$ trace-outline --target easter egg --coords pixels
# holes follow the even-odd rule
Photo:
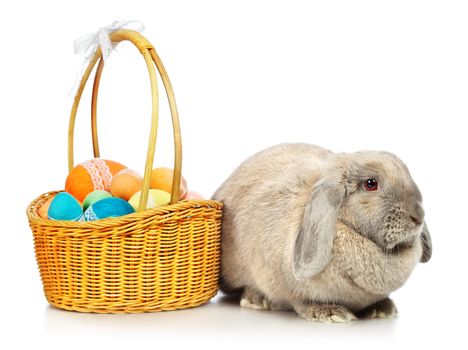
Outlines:
[[[133,170],[129,169],[123,169],[116,174],[113,179],[111,184],[110,191],[115,197],[121,198],[127,201],[136,193],[141,190],[143,181],[141,176]]]
[[[172,189],[173,169],[168,168],[164,167],[160,167],[153,169],[151,174],[150,181],[150,188],[162,190],[166,192],[171,193]],[[180,184],[179,199],[184,199],[187,191],[187,184],[185,179],[181,176]]]
[[[59,192],[54,198],[51,202],[48,211],[48,218],[52,220],[61,220],[78,221],[81,219],[83,212],[81,205],[79,203],[73,196],[66,192]]]
[[[133,207],[129,203],[122,199],[118,198],[106,198],[92,204],[85,212],[84,215],[85,220],[88,221],[98,220],[113,217],[118,217],[129,214],[133,213],[134,211]]]
[[[85,198],[83,202],[83,210],[85,210],[91,205],[96,202],[106,198],[113,198],[112,194],[106,191],[100,190],[96,190],[94,191],[89,193]]]
[[[204,199],[202,195],[196,191],[188,190],[186,195],[184,199],[187,200],[191,200]]]
[[[150,189],[148,194],[147,207],[146,209],[150,209],[156,207],[166,205],[170,202],[171,194],[165,191],[157,189]],[[132,197],[129,201],[130,205],[137,211],[139,207],[140,200],[141,194],[141,190],[134,195]]]
[[[38,215],[43,218],[46,219],[48,219],[48,212],[50,205],[52,201],[55,197],[55,195],[50,197],[41,205],[41,206],[38,211]]]
[[[109,191],[113,177],[121,170],[126,168],[125,166],[117,162],[96,158],[87,161],[76,166],[69,174],[66,180],[65,191],[73,195],[78,201],[83,201],[87,194],[95,190],[102,190]]]

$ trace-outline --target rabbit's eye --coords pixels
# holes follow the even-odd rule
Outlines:
[[[371,179],[367,179],[364,183],[364,186],[367,191],[374,191],[378,189],[378,183],[376,179],[370,178]]]

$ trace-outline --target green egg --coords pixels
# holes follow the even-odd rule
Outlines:
[[[113,198],[112,194],[106,191],[100,190],[96,190],[94,191],[89,193],[85,198],[83,202],[83,210],[89,209],[87,208],[94,203],[106,198]]]

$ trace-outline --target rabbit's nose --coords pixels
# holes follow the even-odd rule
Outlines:
[[[423,224],[422,223],[419,219],[414,216],[411,215],[410,217],[413,223],[414,223],[419,226],[419,225]]]
[[[420,225],[423,223],[425,214],[424,210],[420,204],[418,202],[415,206],[414,204],[413,210],[411,211],[410,218],[412,222],[416,225]]]

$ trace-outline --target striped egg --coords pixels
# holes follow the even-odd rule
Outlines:
[[[84,217],[86,221],[91,221],[122,216],[133,213],[134,211],[133,207],[126,201],[122,199],[118,198],[106,198],[92,204],[84,213]]]
[[[105,160],[99,158],[95,158],[80,164],[74,168],[72,170],[67,177],[65,185],[65,191],[73,195],[78,200],[82,202],[89,193],[97,190],[110,191],[110,188],[113,178],[118,172],[127,167],[115,161]]]

